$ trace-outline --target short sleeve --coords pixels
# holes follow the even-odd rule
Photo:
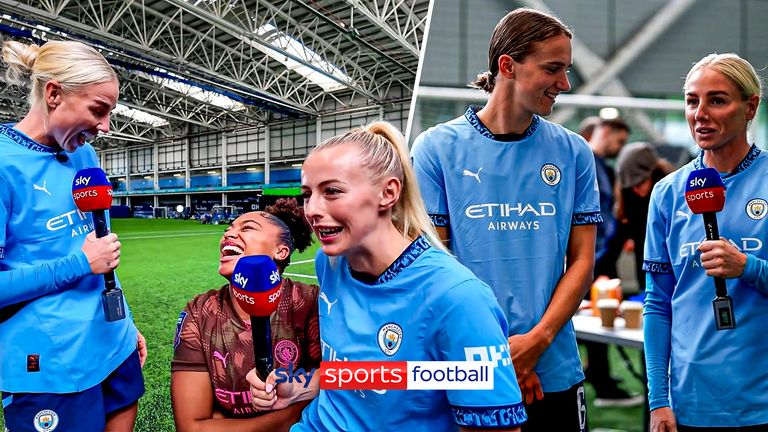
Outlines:
[[[509,353],[507,335],[507,322],[489,287],[478,280],[469,280],[450,289],[435,306],[437,351],[438,361],[494,361],[494,390],[448,390],[447,395],[456,424],[463,427],[476,428],[518,427],[528,419],[524,408],[513,365]]]
[[[447,199],[442,166],[439,159],[432,141],[434,135],[428,131],[419,135],[415,140],[411,154],[417,182],[428,213],[437,227],[445,227],[449,225],[449,217]]]
[[[650,273],[671,274],[672,272],[671,262],[666,245],[667,229],[667,221],[663,212],[662,199],[662,193],[658,184],[652,192],[650,201],[646,231],[646,237],[644,249],[644,253],[643,270]]]
[[[180,314],[176,326],[176,332],[174,340],[174,357],[172,361],[172,371],[208,371],[207,363],[202,345],[202,333],[195,317],[191,312],[190,306],[188,304]]]
[[[600,211],[599,190],[596,173],[594,157],[587,145],[583,142],[577,142],[573,144],[579,147],[577,148],[576,169],[576,176],[572,225],[581,225],[602,223],[603,219]]]
[[[5,258],[5,252],[7,233],[7,228],[9,220],[10,208],[10,197],[9,182],[7,182],[5,178],[0,175],[0,269],[4,268],[2,262]]]

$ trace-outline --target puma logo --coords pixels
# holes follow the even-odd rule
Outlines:
[[[478,183],[482,183],[481,182],[479,175],[479,174],[482,169],[482,167],[479,169],[478,169],[477,173],[473,173],[472,171],[465,169],[463,171],[463,176],[470,176],[475,178],[478,182]]]
[[[324,301],[327,305],[327,312],[330,316],[332,306],[338,302],[338,299],[332,302],[330,302],[325,292],[320,292],[319,296],[318,297]]]
[[[228,358],[229,353],[228,353],[224,356],[221,355],[218,351],[214,351],[213,356],[216,359],[220,360],[225,368],[226,368],[227,356]]]
[[[47,181],[43,181],[43,186],[39,186],[33,183],[33,189],[36,190],[42,191],[49,195],[49,196],[53,196],[52,195],[47,189]]]
[[[677,215],[675,216],[681,216],[686,218],[687,219],[691,218],[690,217],[690,214],[686,212],[679,210],[677,210],[675,214]]]

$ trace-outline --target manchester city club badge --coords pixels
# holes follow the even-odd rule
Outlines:
[[[768,209],[768,203],[763,199],[756,198],[749,201],[746,206],[746,212],[749,217],[754,220],[762,220],[766,216],[766,212]]]
[[[387,323],[379,329],[377,338],[379,346],[383,353],[389,356],[394,355],[399,349],[402,341],[403,333],[401,327],[395,323]]]
[[[561,178],[561,173],[559,169],[556,165],[552,164],[545,164],[541,169],[540,174],[543,181],[547,184],[551,186],[555,186],[560,182]]]
[[[35,415],[33,426],[39,432],[51,432],[55,430],[58,425],[59,420],[57,415],[54,411],[50,410],[42,410]]]

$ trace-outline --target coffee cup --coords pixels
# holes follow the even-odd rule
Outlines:
[[[607,298],[614,298],[621,301],[622,297],[622,293],[621,280],[617,278],[611,279],[604,276],[599,276],[593,283],[591,288],[590,297],[592,304],[592,310],[593,316],[599,316],[600,314],[597,307],[597,303],[600,299]]]
[[[625,320],[625,324],[626,328],[631,329],[640,329],[642,326],[642,319],[643,303],[636,301],[625,301],[620,304],[620,309]]]
[[[619,300],[612,298],[605,298],[597,301],[597,306],[603,327],[613,328],[615,319],[618,314]]]

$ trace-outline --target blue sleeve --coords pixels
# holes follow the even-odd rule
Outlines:
[[[657,408],[669,406],[669,369],[671,346],[671,328],[672,322],[671,299],[675,284],[675,277],[671,274],[650,273],[646,273],[646,293],[644,309],[644,344],[649,396],[649,408],[652,410]]]
[[[9,215],[8,208],[10,208],[10,201],[8,188],[10,184],[4,176],[0,175],[0,181],[2,181],[5,186],[0,187],[0,269],[3,269],[3,261],[5,257],[5,250],[7,234],[7,226],[9,219]]]
[[[644,248],[644,258],[642,271],[656,273],[672,273],[671,261],[666,243],[667,233],[668,219],[663,210],[670,206],[665,206],[663,202],[661,190],[658,183],[651,194],[649,206],[649,210],[646,228],[646,238]]]
[[[82,277],[91,273],[90,266],[84,253],[80,252],[32,266],[9,269],[4,261],[6,252],[7,226],[10,217],[9,212],[11,203],[8,183],[4,181],[5,187],[0,187],[0,308],[36,298],[65,288]]]
[[[758,292],[765,296],[768,296],[768,260],[761,259],[751,254],[746,254],[747,260],[745,268],[742,275],[739,278],[749,285],[754,287]]]
[[[417,182],[428,213],[437,227],[445,227],[449,225],[449,216],[446,193],[442,168],[433,144],[429,139],[430,135],[430,130],[418,136],[414,142],[411,155]]]
[[[598,224],[603,222],[600,205],[599,194],[594,157],[591,151],[584,142],[578,142],[573,145],[582,146],[577,148],[576,169],[577,170],[576,177],[572,225]]]
[[[83,277],[91,273],[90,266],[84,253],[79,252],[64,257],[58,258],[42,264],[0,271],[0,308],[35,298],[64,289]]]
[[[455,421],[460,427],[487,428],[516,427],[525,422],[527,418],[508,348],[507,331],[507,322],[489,287],[478,280],[469,280],[450,289],[435,305],[436,345],[438,360],[445,361],[494,361],[494,390],[448,390],[447,395]]]
[[[661,210],[658,190],[654,189],[651,198],[647,226],[643,268],[646,272],[646,294],[644,308],[644,345],[649,394],[649,406],[651,410],[669,405],[669,369],[671,346],[671,334],[672,316],[671,301],[676,283],[666,247],[666,221]]]

